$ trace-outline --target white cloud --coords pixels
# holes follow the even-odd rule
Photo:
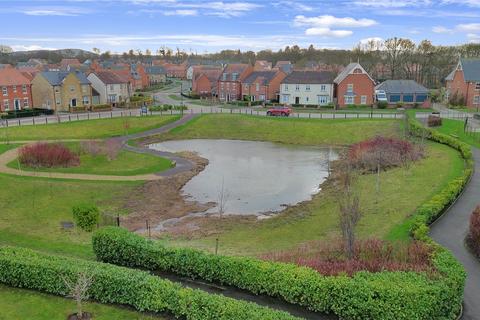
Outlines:
[[[451,34],[455,31],[452,29],[450,29],[443,26],[436,26],[432,28],[432,32],[440,34]]]
[[[308,12],[313,11],[313,7],[310,6],[296,1],[279,1],[277,2],[273,2],[272,5],[280,9],[293,10],[298,12],[299,11],[303,11]]]
[[[330,28],[326,27],[312,27],[314,28],[310,28],[306,29],[305,34],[311,36],[317,36],[334,37],[338,38],[345,37],[349,36],[353,34],[353,32],[349,30],[331,30]]]
[[[38,16],[77,16],[90,13],[92,11],[87,9],[67,6],[47,7],[41,7],[19,8],[13,11],[24,13],[25,15]]]
[[[480,0],[442,0],[442,4],[453,5],[464,5],[472,7],[480,7]]]
[[[198,12],[197,10],[189,9],[179,9],[177,10],[169,11],[165,11],[163,14],[167,16],[171,16],[175,15],[182,16],[195,16],[199,13]]]
[[[40,46],[41,45],[12,45],[11,47],[13,51],[25,51],[42,50],[57,50],[57,48]]]
[[[472,23],[468,24],[461,24],[457,25],[456,29],[463,32],[470,32],[468,33],[476,32],[480,32],[480,23]]]
[[[368,38],[362,39],[358,42],[361,44],[368,44],[372,42],[381,43],[379,42],[384,42],[384,39],[380,37],[370,37]]]
[[[394,8],[415,7],[429,5],[433,2],[430,0],[357,0],[352,3],[359,6],[363,6],[379,8]]]
[[[300,15],[295,17],[294,22],[294,26],[301,26],[324,27],[349,27],[353,28],[360,27],[367,27],[372,26],[378,24],[375,20],[363,18],[361,19],[357,19],[349,17],[340,18],[330,15],[325,15],[314,17],[307,17]]]

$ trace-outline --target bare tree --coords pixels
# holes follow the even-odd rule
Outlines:
[[[218,198],[217,207],[218,205],[218,213],[221,219],[223,216],[223,215],[225,212],[229,196],[228,190],[225,189],[224,178],[223,176],[221,187],[219,191]]]
[[[340,212],[340,226],[347,256],[349,259],[353,258],[355,245],[356,231],[356,227],[361,217],[359,197],[356,193],[353,186],[356,177],[356,173],[353,168],[353,167],[348,159],[342,161],[341,170],[338,177],[339,181],[339,187],[338,200]]]
[[[83,313],[82,302],[89,299],[88,290],[93,282],[93,276],[84,271],[85,272],[80,272],[75,280],[71,279],[67,277],[63,277],[63,280],[68,290],[68,294],[67,296],[72,298],[76,301],[77,311],[76,315],[79,320],[83,319]]]

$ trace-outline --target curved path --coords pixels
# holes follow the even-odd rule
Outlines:
[[[182,125],[197,115],[189,114],[176,121],[160,127],[139,133],[113,138],[121,142],[123,149],[138,153],[151,154],[155,156],[163,157],[175,162],[176,166],[163,172],[130,176],[112,175],[82,174],[78,173],[43,172],[41,171],[26,171],[8,167],[7,164],[14,160],[18,157],[18,148],[12,149],[0,154],[0,173],[24,176],[64,179],[91,180],[116,181],[136,181],[159,180],[165,177],[189,170],[193,168],[193,164],[188,160],[178,156],[173,153],[158,151],[142,147],[135,147],[127,144],[129,140],[146,137],[166,132],[178,126]],[[34,141],[27,141],[30,143]]]
[[[469,320],[476,320],[480,319],[480,261],[469,252],[464,243],[468,228],[470,216],[475,207],[480,204],[480,150],[472,147],[475,163],[475,170],[470,182],[466,187],[463,193],[449,210],[438,220],[432,225],[430,234],[435,241],[451,250],[454,255],[464,266],[467,272],[467,279],[465,288],[464,303],[464,311],[462,319]]]

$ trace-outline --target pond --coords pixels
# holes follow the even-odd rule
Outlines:
[[[219,213],[219,203],[223,203],[224,214],[255,215],[262,217],[267,217],[276,212],[280,211],[289,205],[293,205],[306,200],[310,200],[313,195],[319,192],[321,184],[328,178],[329,162],[338,158],[337,150],[326,147],[298,146],[280,144],[265,142],[229,140],[192,139],[188,140],[167,141],[149,146],[153,149],[170,152],[193,151],[210,162],[203,171],[186,183],[182,190],[184,196],[201,203],[215,202],[218,206],[209,209],[208,213]],[[224,201],[219,200],[223,197]]]

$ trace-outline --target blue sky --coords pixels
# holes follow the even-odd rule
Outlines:
[[[237,49],[258,51],[264,49],[274,50],[295,44],[305,47],[312,44],[317,48],[339,48],[350,49],[360,42],[372,38],[385,39],[396,36],[409,38],[417,42],[423,39],[429,39],[435,44],[449,45],[467,43],[480,43],[480,0],[308,0],[300,1],[288,0],[226,1],[206,0],[75,0],[53,1],[44,0],[30,1],[19,0],[15,1],[0,0],[0,44],[8,45],[17,50],[48,48],[78,48],[90,50],[94,47],[115,52],[122,52],[131,49],[150,50],[154,52],[163,46],[201,53],[218,51],[222,49]]]

